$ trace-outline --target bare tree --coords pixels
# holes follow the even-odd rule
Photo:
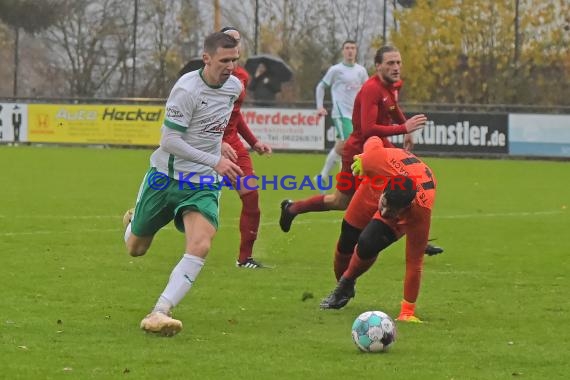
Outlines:
[[[55,22],[59,14],[59,2],[51,0],[47,0],[43,2],[39,2],[31,0],[0,0],[0,20],[11,26],[14,31],[14,68],[13,91],[13,96],[18,96],[18,79],[19,57],[19,52],[20,30],[30,33],[36,33],[48,27]]]
[[[144,64],[142,70],[143,85],[140,91],[141,95],[155,98],[167,96],[173,83],[177,78],[177,74],[184,64],[190,58],[200,54],[204,34],[201,27],[202,23],[199,10],[195,3],[182,0],[141,0],[143,29],[140,36],[140,45],[141,57]]]
[[[68,83],[70,96],[94,96],[116,90],[119,86],[109,81],[117,79],[118,69],[125,61],[130,50],[127,44],[129,40],[128,35],[129,31],[122,14],[129,11],[124,2],[117,0],[103,0],[95,2],[84,0],[64,0],[64,9],[65,19],[60,20],[47,32],[46,39],[51,45],[53,51],[52,58],[61,71],[65,72]]]

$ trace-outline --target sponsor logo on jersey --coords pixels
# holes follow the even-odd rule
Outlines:
[[[202,132],[204,133],[218,135],[223,134],[226,128],[228,123],[228,119],[223,119],[225,120],[219,120],[212,122],[209,123],[204,126],[203,125]]]
[[[184,116],[182,112],[175,106],[168,106],[166,110],[166,116],[169,118],[175,118],[180,119],[184,118]]]

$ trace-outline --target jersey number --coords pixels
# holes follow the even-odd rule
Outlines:
[[[425,172],[429,179],[430,177],[430,181],[427,181],[421,184],[421,187],[425,190],[435,189],[435,182],[433,181],[433,177],[431,171],[426,166],[425,171]],[[409,165],[422,162],[419,159],[412,155],[409,157],[401,160],[401,162],[405,165]]]

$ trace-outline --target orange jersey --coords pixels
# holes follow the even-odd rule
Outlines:
[[[413,179],[417,186],[417,193],[414,203],[421,207],[432,209],[435,199],[436,180],[432,171],[429,167],[413,154],[405,150],[396,148],[385,148],[381,139],[377,137],[372,137],[365,142],[363,153],[360,155],[364,172],[364,176],[376,183],[384,178],[403,176],[409,177]]]
[[[378,211],[378,202],[388,179],[406,176],[412,178],[417,186],[417,194],[410,208],[396,221],[387,221],[395,230],[396,234],[400,236],[405,232],[397,227],[413,220],[415,215],[419,213],[421,208],[430,213],[435,200],[436,179],[431,169],[412,153],[398,148],[385,148],[380,137],[372,137],[364,144],[364,152],[360,155],[364,173],[362,182],[350,204],[345,217],[349,223],[358,228],[363,228]]]
[[[364,152],[360,155],[365,179],[356,192],[348,207],[344,218],[348,223],[357,228],[362,229],[373,219],[379,219],[392,228],[397,238],[406,235],[406,275],[404,285],[404,298],[410,302],[415,302],[419,289],[425,248],[428,242],[431,219],[431,210],[434,204],[435,198],[436,179],[431,169],[412,153],[399,148],[385,148],[380,137],[371,137],[364,145]],[[389,219],[383,218],[378,209],[378,203],[387,179],[391,177],[398,178],[398,176],[406,176],[414,179],[417,186],[417,194],[410,208],[406,210],[396,219]]]

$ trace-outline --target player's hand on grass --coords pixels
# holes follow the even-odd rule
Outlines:
[[[361,156],[360,155],[356,155],[354,156],[353,157],[353,162],[351,165],[351,169],[354,176],[361,176],[364,174],[363,172]]]
[[[243,176],[243,172],[240,167],[233,162],[229,158],[222,157],[218,163],[213,169],[219,174],[223,176],[228,178],[232,183],[236,183],[237,177],[239,176]]]

